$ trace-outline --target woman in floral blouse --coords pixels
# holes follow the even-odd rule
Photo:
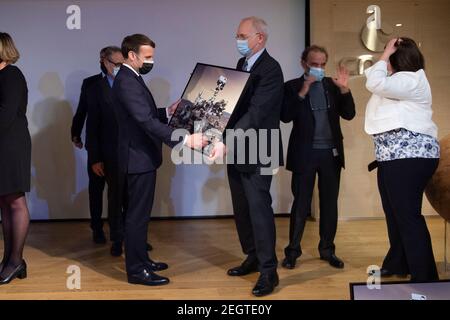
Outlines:
[[[424,189],[438,166],[440,149],[437,139],[437,128],[432,119],[432,101],[431,90],[424,69],[424,58],[414,40],[407,38],[395,38],[388,43],[379,61],[364,72],[367,78],[366,87],[373,94],[367,105],[365,123],[365,131],[373,137],[378,168],[378,186],[386,218],[390,247],[382,265],[381,276],[400,275],[411,275],[412,282],[423,282],[437,280],[438,275],[429,232],[424,218],[421,212]]]

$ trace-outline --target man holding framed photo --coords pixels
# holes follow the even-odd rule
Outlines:
[[[277,272],[277,259],[275,251],[276,235],[274,216],[270,191],[272,179],[272,169],[282,165],[282,148],[281,137],[279,133],[280,115],[283,96],[283,75],[279,63],[269,55],[265,47],[268,38],[267,25],[263,19],[256,17],[246,17],[240,23],[236,34],[237,48],[242,56],[237,65],[237,69],[250,72],[250,77],[247,86],[227,125],[227,131],[224,138],[224,144],[230,147],[232,138],[234,147],[229,150],[233,163],[227,165],[228,177],[231,193],[234,215],[238,233],[243,252],[247,255],[246,259],[238,266],[228,270],[228,276],[242,276],[259,271],[260,275],[252,292],[256,296],[263,296],[271,293],[278,284],[279,280]],[[267,143],[266,151],[270,152],[271,163],[262,162],[260,147],[263,143]],[[224,145],[219,143],[213,148],[212,157],[225,153]],[[277,131],[278,138],[273,149],[271,139],[261,140],[271,136],[273,130]],[[252,131],[256,133],[257,141],[249,141],[248,137]],[[260,146],[256,149],[257,154],[251,154],[254,145]],[[229,129],[233,129],[235,134],[229,135]],[[262,131],[269,132],[267,136],[261,135]]]

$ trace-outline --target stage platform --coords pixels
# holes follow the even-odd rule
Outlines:
[[[233,219],[207,219],[202,220],[159,220],[151,222],[149,232],[150,241],[154,248],[150,255],[153,260],[168,262],[169,269],[159,274],[170,277],[171,284],[161,287],[150,287],[127,284],[124,268],[124,257],[110,257],[110,244],[100,245],[92,243],[89,222],[46,222],[32,223],[25,251],[25,257],[28,264],[28,279],[16,280],[6,286],[0,286],[0,299],[224,299],[254,299],[251,290],[257,278],[257,273],[240,278],[226,276],[227,269],[240,263],[243,259]],[[350,299],[349,282],[363,282],[367,280],[366,270],[369,265],[380,265],[388,247],[385,220],[372,220],[340,221],[336,239],[337,255],[345,261],[345,268],[341,270],[334,269],[325,262],[320,260],[317,248],[319,236],[318,231],[319,222],[308,222],[302,243],[303,254],[294,270],[279,268],[280,284],[274,293],[264,299]],[[434,252],[442,279],[450,278],[444,271],[444,223],[441,217],[429,217],[427,221],[433,241]],[[280,216],[277,220],[277,252],[280,263],[283,257],[283,248],[287,244],[289,219]],[[69,274],[65,272],[70,265],[77,265],[81,271],[81,290],[69,290],[66,285]],[[403,280],[393,277],[390,281]]]

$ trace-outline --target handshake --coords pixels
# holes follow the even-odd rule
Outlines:
[[[202,133],[194,133],[186,136],[184,144],[188,147],[193,149],[200,150],[206,146],[210,143],[208,138]],[[223,142],[219,141],[218,142],[214,142],[214,144],[209,155],[209,160],[213,161],[219,158],[223,158],[227,152],[227,147]]]
[[[192,149],[201,150],[208,145],[210,141],[202,132],[191,134],[186,136],[184,141],[184,145]],[[227,150],[226,146],[221,142],[214,142],[214,146],[209,154],[209,160],[213,161],[219,158],[223,158],[226,154]],[[167,115],[172,116],[175,112],[181,100],[180,99],[167,108]]]

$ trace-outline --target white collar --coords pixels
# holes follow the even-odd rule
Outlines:
[[[138,76],[139,76],[141,75],[129,65],[125,63],[121,64],[124,66],[125,66],[130,69]]]

